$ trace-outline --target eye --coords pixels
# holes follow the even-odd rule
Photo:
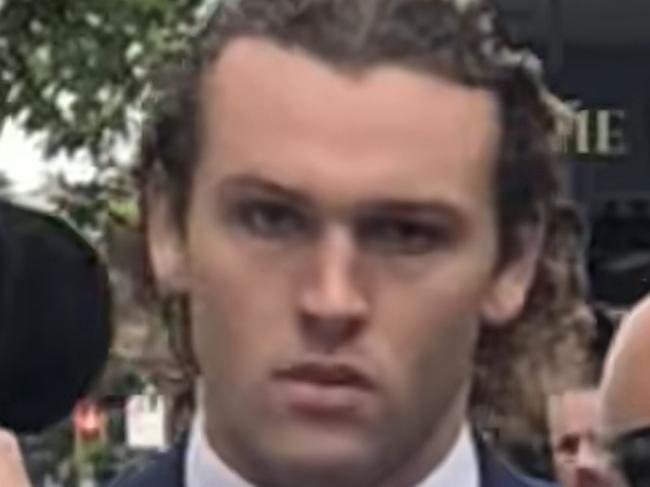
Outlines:
[[[580,437],[573,435],[570,435],[563,437],[557,446],[558,451],[563,454],[573,456],[577,454],[580,444]]]
[[[302,234],[307,230],[308,225],[307,218],[297,209],[287,204],[278,202],[266,201],[249,201],[247,202],[241,202],[237,207],[235,213],[236,224],[253,236],[266,239],[280,239],[293,238]]]
[[[395,254],[414,255],[427,253],[432,251],[444,243],[447,239],[446,230],[436,223],[420,221],[403,217],[371,217],[360,224],[360,237],[364,245],[382,252]]]

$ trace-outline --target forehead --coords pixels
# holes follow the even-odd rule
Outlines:
[[[391,187],[399,188],[401,182],[416,192],[425,180],[430,191],[443,165],[446,179],[456,179],[461,185],[447,184],[449,197],[460,199],[486,183],[481,177],[467,178],[480,166],[482,176],[491,175],[500,136],[496,101],[488,91],[470,88],[434,75],[420,73],[396,66],[381,65],[353,73],[341,71],[297,49],[282,48],[265,39],[239,38],[230,42],[216,65],[205,75],[203,88],[207,154],[217,154],[221,163],[219,169],[227,171],[232,160],[237,159],[237,167],[261,171],[272,164],[275,176],[299,178],[301,169],[308,168],[311,180],[327,181],[331,175],[343,173],[357,194],[364,185],[391,181]],[[455,186],[457,194],[450,194]]]
[[[549,421],[552,431],[558,434],[564,434],[572,432],[586,432],[593,431],[596,427],[597,420],[598,398],[596,390],[582,390],[580,391],[571,391],[551,396],[549,400]]]

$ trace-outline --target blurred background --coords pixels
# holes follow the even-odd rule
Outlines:
[[[62,214],[98,248],[109,264],[116,295],[116,338],[107,371],[88,398],[79,403],[71,418],[40,435],[22,437],[35,486],[95,486],[167,445],[183,427],[189,402],[182,394],[183,372],[168,349],[169,322],[154,312],[152,300],[144,285],[137,203],[130,172],[135,160],[138,134],[161,67],[184,54],[185,40],[197,30],[218,0],[0,0],[0,197]],[[650,289],[650,36],[650,2],[642,0],[496,0],[505,28],[517,43],[531,47],[545,63],[548,84],[577,111],[576,121],[564,143],[567,177],[588,230],[587,251],[592,304],[598,315],[596,355],[603,355],[619,320],[631,305]],[[538,429],[520,434],[524,441],[502,435],[501,445],[523,470],[550,476],[549,449],[543,423]]]

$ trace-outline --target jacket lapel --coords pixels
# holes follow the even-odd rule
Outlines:
[[[482,440],[477,440],[477,449],[479,457],[481,476],[481,487],[558,487],[554,484],[528,478],[514,472],[513,469],[499,459]]]

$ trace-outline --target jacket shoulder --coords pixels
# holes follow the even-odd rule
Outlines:
[[[481,487],[559,487],[557,484],[550,482],[529,477],[518,472],[510,465],[504,461],[484,446],[481,450],[481,464],[482,480]]]
[[[184,449],[179,445],[169,450],[154,457],[142,467],[127,472],[108,484],[108,487],[183,487],[184,481],[183,467],[184,457],[183,453]]]
[[[543,480],[536,479],[518,474],[513,474],[513,478],[512,487],[560,487],[558,484]]]
[[[523,482],[520,487],[560,487],[557,483],[550,482],[537,479],[533,479],[529,477],[519,477]]]
[[[508,466],[504,465],[497,467],[501,471],[497,472],[493,472],[489,477],[485,478],[482,487],[559,487],[557,484],[543,480],[532,478],[516,472]]]

